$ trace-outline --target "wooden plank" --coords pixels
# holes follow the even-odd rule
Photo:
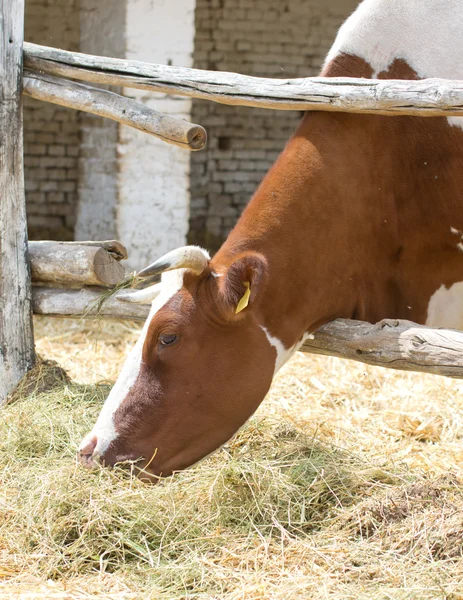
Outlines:
[[[444,329],[433,329],[404,320],[385,320],[373,325],[369,323],[359,321],[338,319],[322,327],[301,347],[299,351],[353,360],[371,365],[400,370],[428,373],[455,378],[463,378],[463,332]],[[102,292],[95,290],[57,290],[46,288],[33,288],[34,310],[36,314],[60,317],[98,317],[110,319],[125,319],[143,321],[149,316],[150,305],[128,303],[120,300],[128,291],[122,291],[112,296],[98,308]]]
[[[40,287],[33,287],[33,309],[35,314],[59,317],[93,318],[97,317],[108,319],[123,319],[145,321],[149,313],[150,306],[123,302],[118,299],[118,295],[124,292],[107,297],[107,290],[89,289],[71,290]]]
[[[103,247],[55,242],[29,242],[32,281],[37,282],[58,284],[64,286],[77,285],[82,288],[87,285],[112,287],[121,282],[125,276],[125,270],[122,264],[115,259]]]
[[[25,207],[23,163],[23,135],[21,95],[23,34],[24,22],[24,0],[0,0],[0,406],[4,403],[9,394],[35,362],[34,344],[32,322],[30,277],[27,252],[27,232]]]
[[[58,242],[50,240],[44,240],[39,242],[30,242],[34,244],[54,244],[58,243],[67,247],[71,247],[76,245],[83,246],[97,247],[102,248],[109,252],[115,260],[119,261],[128,259],[128,252],[125,246],[120,242],[116,240],[94,241],[78,241]]]
[[[384,320],[374,325],[359,321],[338,319],[322,327],[314,334],[313,338],[306,341],[300,351],[344,358],[362,362],[371,365],[401,370],[424,372],[456,378],[463,378],[463,332],[445,329],[433,329],[404,320]]]
[[[140,103],[110,91],[43,74],[25,71],[24,76],[24,93],[36,99],[53,103],[108,118],[123,124],[150,134],[168,143],[193,151],[201,150],[205,147],[207,140],[207,132],[203,127],[158,112]]]
[[[36,71],[98,83],[130,87],[209,100],[225,104],[284,110],[317,110],[388,115],[443,116],[463,116],[463,81],[432,79],[417,81],[395,80],[376,80],[349,78],[324,78],[280,79],[260,78],[225,72],[216,72],[94,56],[25,43],[24,48],[24,59],[27,67]]]

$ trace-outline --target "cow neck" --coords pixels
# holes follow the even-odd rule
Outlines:
[[[306,116],[300,127],[262,183],[227,240],[214,258],[213,267],[222,272],[240,253],[248,250],[259,252],[266,257],[269,267],[268,285],[259,305],[259,317],[270,334],[277,337],[288,347],[296,343],[304,333],[312,331],[325,322],[337,317],[351,318],[355,310],[354,282],[358,275],[355,270],[355,260],[347,260],[351,253],[350,220],[356,215],[349,201],[342,192],[349,179],[348,164],[344,170],[336,164],[339,152],[335,145],[339,139],[339,121],[331,115],[315,113]]]
[[[391,153],[386,151],[387,139],[399,139],[400,123],[385,117],[336,113],[309,112],[277,161],[265,178],[227,240],[214,259],[214,263],[225,267],[241,252],[248,250],[260,251],[269,261],[269,283],[260,307],[260,317],[271,334],[281,339],[287,348],[292,346],[307,332],[313,331],[333,318],[356,318],[373,322],[394,314],[402,316],[403,303],[395,283],[396,276],[394,263],[389,257],[400,248],[394,192],[390,187],[391,175],[398,167]],[[341,53],[325,66],[321,75],[327,77],[372,77],[372,68],[363,58]],[[404,61],[395,60],[387,72],[379,73],[380,78],[416,78],[416,74]]]

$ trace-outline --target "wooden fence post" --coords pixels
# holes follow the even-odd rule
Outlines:
[[[8,395],[32,366],[35,360],[31,302],[31,287],[28,257],[26,216],[25,205],[23,161],[22,82],[22,62],[24,27],[24,0],[0,0],[0,406],[4,403]]]

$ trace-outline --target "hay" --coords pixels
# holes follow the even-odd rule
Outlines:
[[[102,382],[115,377],[125,353],[136,337],[136,331],[120,325],[65,323],[42,319],[35,323],[40,353],[58,360],[79,384],[64,380],[45,393],[37,387],[3,410],[0,437],[0,598],[129,598],[324,599],[463,599],[463,495],[461,485],[463,475],[461,383],[435,377],[390,372],[332,359],[297,356],[278,377],[267,400],[243,431],[219,452],[192,469],[150,488],[117,469],[87,472],[74,463],[76,445],[93,424],[110,386]]]
[[[45,359],[37,354],[35,366],[24,376],[15,390],[7,397],[7,403],[12,403],[20,399],[28,396],[34,393],[43,393],[52,390],[56,387],[60,387],[66,383],[70,383],[69,375],[66,372],[56,361]]]

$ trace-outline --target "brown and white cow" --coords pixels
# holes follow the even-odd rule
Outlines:
[[[79,453],[81,463],[92,466],[98,458],[106,466],[131,459],[152,476],[165,476],[193,464],[225,443],[246,421],[264,399],[274,375],[312,331],[334,318],[354,318],[374,322],[386,317],[407,319],[431,325],[463,328],[463,121],[459,118],[415,118],[309,112],[262,183],[233,231],[212,261],[204,250],[189,246],[169,254],[140,274],[146,278],[163,271],[162,284],[138,294],[145,303],[157,295],[142,333],[111,392],[91,433],[83,440]],[[439,77],[463,80],[463,3],[459,0],[365,0],[341,28],[321,75],[375,78],[416,78]]]

